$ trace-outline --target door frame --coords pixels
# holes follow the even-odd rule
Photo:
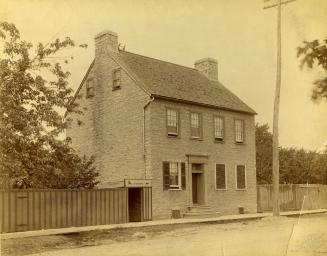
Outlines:
[[[188,202],[189,206],[193,206],[192,191],[192,164],[202,164],[203,168],[202,167],[203,179],[203,187],[204,185],[203,194],[203,204],[206,205],[208,196],[207,195],[208,185],[207,187],[208,165],[209,160],[208,162],[209,155],[200,155],[186,154],[188,162],[187,167],[188,171],[187,169],[188,188]]]

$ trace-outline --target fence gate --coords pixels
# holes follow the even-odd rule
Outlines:
[[[152,220],[152,188],[150,187],[143,187],[142,190],[142,206],[143,204],[142,211],[142,221],[148,221]]]
[[[125,179],[125,185],[128,189],[128,211],[129,221],[132,222],[147,221],[152,220],[152,193],[151,180],[147,179]]]

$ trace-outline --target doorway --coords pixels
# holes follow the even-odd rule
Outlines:
[[[142,209],[141,211],[142,202],[141,198],[142,192],[141,188],[129,188],[128,191],[128,202],[129,218],[129,222],[141,222],[142,220]]]
[[[192,201],[194,205],[199,205],[204,204],[204,179],[203,164],[192,164]]]

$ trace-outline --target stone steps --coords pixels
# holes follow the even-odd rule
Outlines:
[[[192,206],[188,207],[188,211],[185,213],[183,217],[186,218],[194,218],[198,219],[205,218],[212,218],[221,216],[222,215],[218,212],[212,209],[210,206],[206,205],[199,205],[197,206]]]

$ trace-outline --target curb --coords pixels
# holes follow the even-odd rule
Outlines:
[[[266,217],[272,216],[272,213],[257,213],[255,214],[250,214],[230,215],[212,218],[192,219],[172,219],[160,220],[144,222],[135,222],[119,224],[101,225],[93,226],[77,227],[73,227],[57,229],[37,230],[33,231],[29,231],[10,233],[1,234],[1,240],[12,239],[16,239],[28,237],[45,236],[54,235],[58,235],[83,232],[99,230],[110,230],[122,228],[133,228],[154,226],[158,226],[179,224],[212,223],[217,223],[215,224],[224,223],[230,223],[235,222],[257,220]],[[316,214],[327,213],[327,209],[318,209],[320,210],[297,211],[287,212],[283,212],[279,215],[289,217],[297,217],[303,215]]]

